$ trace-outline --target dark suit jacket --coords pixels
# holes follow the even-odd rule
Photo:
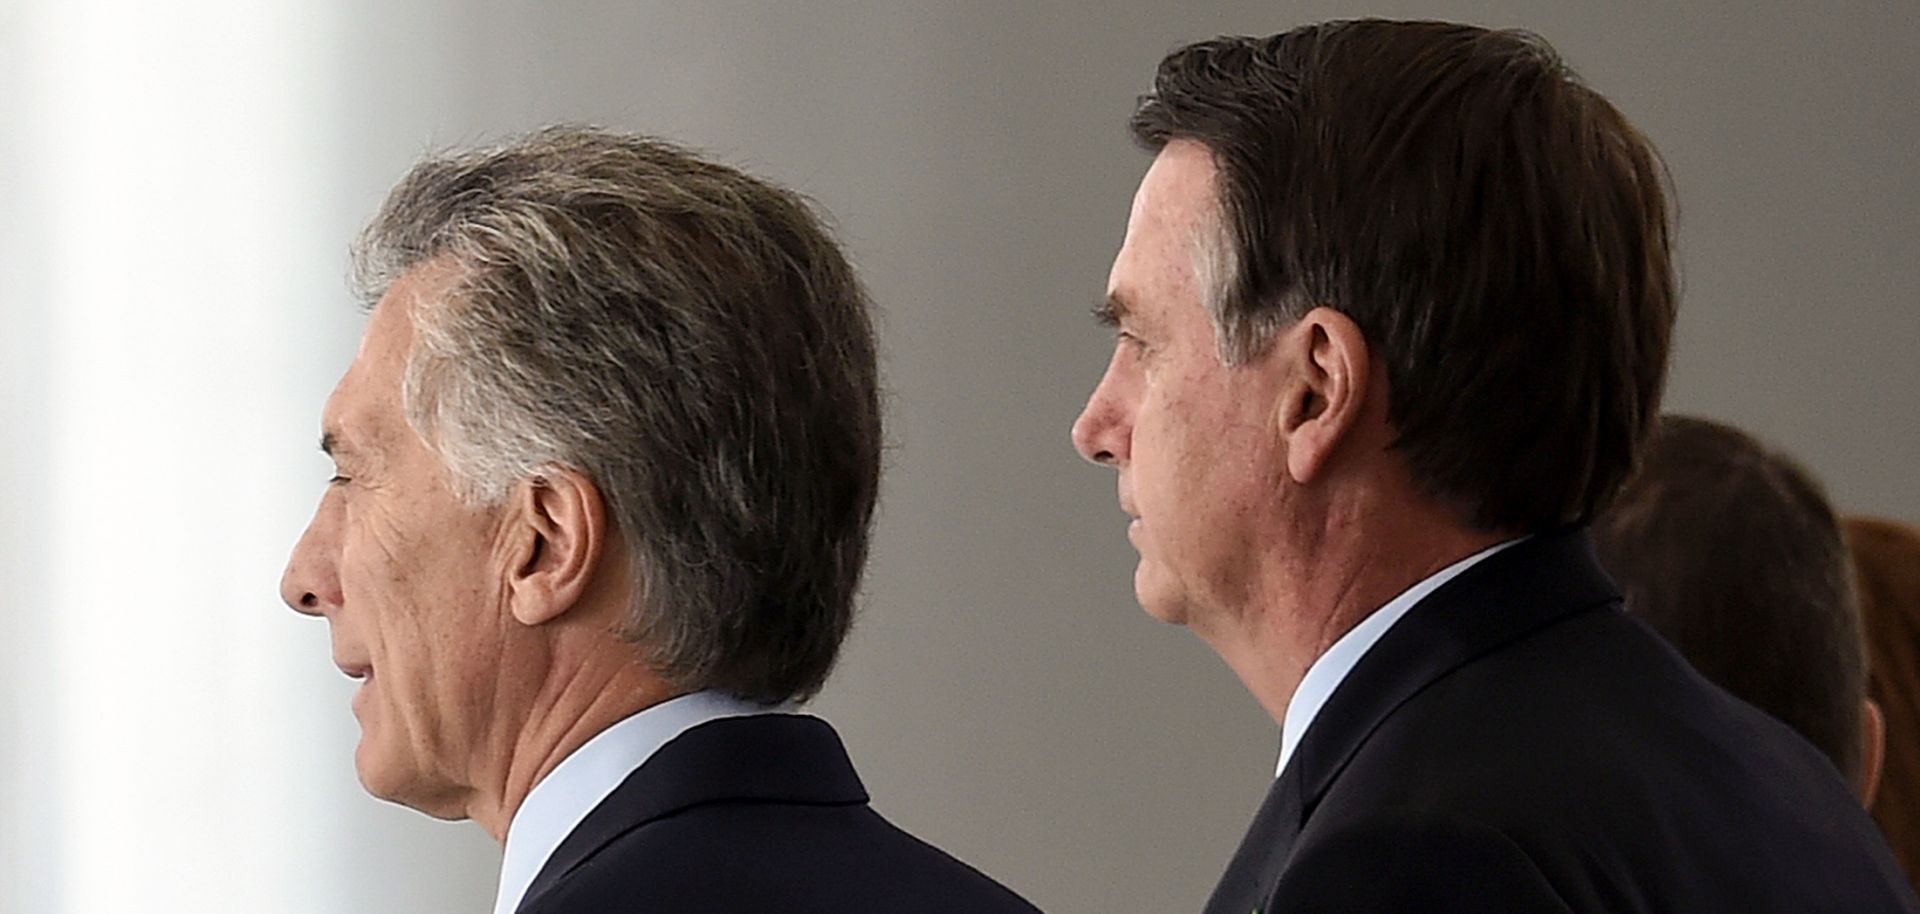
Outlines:
[[[661,748],[580,822],[539,872],[518,909],[521,914],[870,914],[905,912],[968,914],[1037,914],[1037,910],[1005,887],[887,822],[868,806],[868,798],[834,730],[822,720],[797,714],[720,719],[692,728]]]
[[[1622,612],[1618,592],[1597,564],[1583,531],[1538,535],[1486,559],[1429,595],[1388,631],[1333,692],[1275,783],[1207,907],[1208,914],[1345,912],[1913,912],[1917,903],[1877,831],[1828,760],[1784,726],[1705,681],[1652,631]]]

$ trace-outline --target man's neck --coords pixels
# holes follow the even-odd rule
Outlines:
[[[625,651],[610,650],[601,656],[566,667],[556,664],[546,684],[527,706],[517,733],[503,733],[496,746],[495,764],[467,803],[467,815],[503,845],[514,816],[532,790],[566,758],[598,734],[632,715],[685,693],[652,676]]]
[[[1506,534],[1471,530],[1445,522],[1420,525],[1374,525],[1385,529],[1332,531],[1315,548],[1290,555],[1276,547],[1273,561],[1250,594],[1251,602],[1213,630],[1195,632],[1210,643],[1277,724],[1284,721],[1288,705],[1312,664],[1356,625],[1409,588],[1458,561],[1511,537]]]

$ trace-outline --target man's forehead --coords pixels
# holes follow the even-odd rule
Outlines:
[[[332,454],[376,456],[400,433],[401,414],[400,401],[405,368],[414,336],[413,311],[430,298],[446,294],[455,279],[454,271],[440,263],[430,263],[407,271],[389,287],[374,307],[353,360],[325,404],[322,416],[322,448]]]
[[[1189,140],[1173,140],[1159,152],[1143,178],[1135,196],[1130,224],[1163,230],[1189,231],[1214,214],[1217,170],[1212,152],[1200,142]]]
[[[450,292],[455,278],[453,271],[434,261],[409,270],[392,283],[373,307],[354,362],[353,370],[376,369],[404,361],[412,344],[416,313]]]
[[[342,384],[328,400],[322,414],[320,444],[321,451],[336,458],[372,458],[381,455],[392,434],[378,409],[364,398],[356,398],[344,379]]]
[[[1135,194],[1122,247],[1122,257],[1146,255],[1142,248],[1186,247],[1199,237],[1199,233],[1217,217],[1215,183],[1216,170],[1211,152],[1197,142],[1180,140],[1172,142],[1160,152],[1142,180]]]
[[[1199,240],[1214,214],[1214,164],[1210,151],[1195,141],[1176,140],[1163,149],[1148,171],[1136,193],[1125,239],[1109,274],[1106,311],[1118,316],[1142,316],[1136,304],[1157,299],[1155,295],[1142,294],[1152,289],[1175,290],[1186,288],[1198,280],[1195,271]]]

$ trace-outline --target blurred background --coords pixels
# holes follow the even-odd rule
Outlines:
[[[1911,0],[1806,3],[1378,2],[595,2],[9,0],[0,6],[0,754],[0,911],[51,914],[208,911],[448,914],[489,910],[499,853],[474,825],[437,823],[362,796],[352,773],[351,685],[330,666],[325,628],[278,605],[274,583],[329,469],[314,447],[320,404],[351,356],[362,322],[343,284],[346,242],[416,156],[561,120],[668,134],[807,192],[831,212],[880,303],[893,449],[864,613],[839,674],[815,708],[841,728],[881,811],[1060,913],[1197,910],[1271,777],[1278,730],[1197,639],[1149,621],[1131,601],[1132,560],[1109,473],[1080,465],[1066,430],[1103,366],[1111,340],[1089,320],[1146,158],[1130,147],[1122,125],[1160,56],[1180,41],[1358,14],[1439,17],[1539,30],[1652,137],[1670,162],[1679,193],[1685,295],[1669,407],[1730,420],[1786,447],[1824,477],[1841,507],[1920,521],[1920,358],[1919,10]]]

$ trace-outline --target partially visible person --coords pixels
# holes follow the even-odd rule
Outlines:
[[[336,666],[362,683],[352,702],[362,733],[354,764],[368,792],[441,819],[473,819],[505,846],[495,914],[812,911],[1036,914],[1019,896],[877,815],[832,726],[795,708],[825,683],[852,620],[880,477],[881,415],[869,304],[853,269],[806,202],[789,191],[653,138],[557,127],[490,149],[431,157],[403,178],[363,236],[355,260],[371,316],[359,352],[324,409],[322,444],[337,468],[285,571],[282,596],[292,609],[328,622]]]
[[[1839,524],[1820,483],[1795,461],[1738,429],[1704,418],[1664,415],[1648,445],[1643,464],[1593,528],[1597,552],[1623,591],[1627,611],[1645,620],[1710,680],[1794,728],[1829,757],[1865,802],[1872,799],[1886,745],[1880,712],[1867,697],[1867,665],[1846,547]]]
[[[1846,517],[1842,525],[1851,550],[1869,660],[1868,692],[1886,717],[1886,760],[1878,792],[1869,808],[1906,871],[1920,891],[1920,528],[1880,518]]]
[[[1664,172],[1649,141],[1535,35],[1448,23],[1359,20],[1197,42],[1168,54],[1133,117],[1133,134],[1155,157],[1138,188],[1099,316],[1116,330],[1108,365],[1072,432],[1081,455],[1112,470],[1138,561],[1132,580],[1141,608],[1206,640],[1281,727],[1280,770],[1205,908],[1208,914],[1339,912],[1917,912],[1920,904],[1866,813],[1827,759],[1786,726],[1713,686],[1647,627],[1626,615],[1585,530],[1631,474],[1658,415],[1676,306]]]

